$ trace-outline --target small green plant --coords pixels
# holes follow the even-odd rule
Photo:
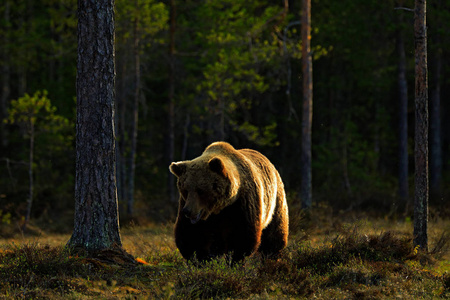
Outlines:
[[[0,217],[1,221],[0,224],[5,224],[9,225],[11,222],[11,213],[9,212],[5,212],[5,214],[1,208],[0,210]]]
[[[25,139],[28,139],[29,144],[28,155],[28,169],[29,189],[27,203],[27,208],[25,220],[22,229],[25,230],[30,218],[33,201],[34,191],[34,182],[35,140],[38,133],[47,132],[56,132],[68,126],[70,122],[65,118],[56,114],[56,107],[52,106],[50,99],[48,99],[46,90],[35,92],[31,97],[28,93],[16,100],[12,100],[8,112],[8,116],[3,122],[18,125]]]

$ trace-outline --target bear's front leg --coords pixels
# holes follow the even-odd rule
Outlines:
[[[233,261],[238,261],[242,260],[246,256],[251,255],[257,251],[261,242],[261,230],[255,226],[247,224],[241,228],[234,233],[233,239],[229,242],[231,246],[229,250],[233,253],[232,256]]]
[[[191,224],[189,220],[182,216],[177,221],[175,228],[175,240],[177,247],[184,258],[190,260],[195,258],[200,261],[205,261],[220,255],[224,254],[224,243],[221,237],[220,231],[219,231],[207,221],[202,221],[196,224]]]

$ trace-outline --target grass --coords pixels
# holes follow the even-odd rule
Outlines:
[[[448,249],[450,241],[450,220],[435,220],[430,223],[430,248],[432,253],[423,253],[412,246],[412,225],[408,221],[396,222],[380,219],[367,219],[363,221],[324,218],[320,222],[292,232],[289,246],[278,259],[268,259],[255,255],[238,264],[231,264],[229,257],[224,256],[207,263],[186,262],[177,251],[173,240],[172,225],[129,226],[122,230],[123,248],[141,262],[133,265],[116,261],[106,263],[103,259],[73,256],[64,249],[64,243],[69,239],[69,235],[44,235],[0,240],[0,298],[55,299],[303,299],[315,298],[322,299],[442,299],[450,297],[450,266]]]

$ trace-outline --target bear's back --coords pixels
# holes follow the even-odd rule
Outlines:
[[[252,177],[256,175],[261,172],[263,176],[264,175],[270,177],[272,176],[274,172],[277,173],[275,168],[268,158],[259,152],[255,150],[249,149],[236,149],[228,143],[224,142],[217,142],[213,143],[205,149],[204,154],[211,155],[218,155],[227,158],[233,161],[234,165],[240,170],[240,174]]]

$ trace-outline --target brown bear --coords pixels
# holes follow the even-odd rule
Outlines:
[[[178,214],[175,226],[175,239],[177,247],[184,258],[191,259],[195,257],[200,261],[207,260],[228,253],[232,255],[233,261],[237,261],[258,251],[268,256],[276,255],[287,245],[288,237],[288,210],[283,183],[279,174],[271,162],[259,152],[249,149],[237,150],[225,142],[216,142],[208,146],[201,156],[189,161],[173,162],[170,166],[170,171],[178,178],[177,185],[180,193]]]

